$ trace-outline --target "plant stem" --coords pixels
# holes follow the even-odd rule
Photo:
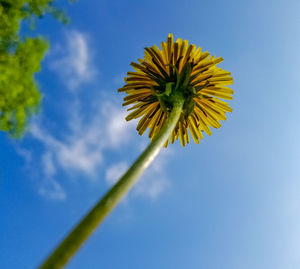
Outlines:
[[[177,98],[174,98],[172,111],[170,113],[167,121],[157,135],[150,144],[140,156],[120,179],[106,194],[90,211],[71,232],[59,245],[39,268],[44,269],[50,269],[62,268],[78,250],[84,242],[94,231],[97,227],[112,210],[135,183],[139,177],[154,159],[161,149],[175,127],[180,117],[184,101],[183,98],[178,96]]]

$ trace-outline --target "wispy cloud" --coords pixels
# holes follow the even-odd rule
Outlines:
[[[41,183],[38,191],[41,196],[46,196],[44,197],[50,198],[54,200],[65,200],[66,198],[66,193],[62,187],[61,184],[58,183],[58,181],[51,177],[47,178],[45,178]]]
[[[79,173],[91,180],[95,179],[103,160],[103,150],[115,150],[129,141],[132,133],[134,133],[134,128],[133,124],[125,124],[124,112],[119,109],[112,103],[99,101],[98,109],[88,121],[84,121],[78,116],[69,118],[68,126],[77,126],[71,128],[59,138],[49,131],[44,129],[39,121],[33,122],[31,128],[31,136],[42,143],[44,150],[40,163],[44,177],[49,179],[46,185],[51,184],[51,194],[54,192],[53,187],[60,192],[59,184],[56,180],[56,172],[61,171],[70,175],[75,175]],[[43,194],[46,195],[46,189],[49,187],[43,187]],[[52,194],[49,196],[53,198],[56,196]],[[81,108],[82,113],[85,110]]]
[[[39,185],[39,194],[56,200],[65,200],[66,198],[66,193],[63,189],[61,185],[55,179],[55,175],[57,170],[55,165],[54,163],[53,156],[52,152],[46,151],[42,156],[41,161],[43,178]]]
[[[87,34],[74,30],[66,32],[65,36],[65,40],[66,44],[64,47],[60,46],[59,53],[56,57],[51,63],[51,68],[59,73],[62,80],[70,90],[75,90],[79,88],[83,83],[91,82],[94,77],[97,73],[97,71],[92,62],[92,58],[93,54],[88,45],[88,38]]]
[[[31,162],[32,160],[32,152],[29,150],[25,149],[21,147],[17,144],[14,144],[14,147],[16,151],[20,156],[24,158],[26,162]]]
[[[125,173],[129,166],[128,166],[127,162],[123,161],[116,163],[109,167],[106,171],[106,180],[108,184],[110,186],[116,183],[121,176]]]
[[[48,176],[46,177],[51,177],[55,175],[56,171],[56,168],[53,162],[53,154],[52,156],[51,152],[46,152],[42,157],[42,163],[44,168],[45,174]]]
[[[76,125],[77,127],[69,130],[63,137],[59,139],[44,129],[39,122],[33,123],[31,127],[31,135],[36,139],[43,143],[44,146],[47,153],[47,160],[49,160],[49,156],[52,155],[54,165],[68,172],[81,172],[91,176],[95,175],[97,169],[102,162],[103,158],[102,151],[106,149],[112,149],[125,143],[129,140],[132,129],[132,124],[125,124],[124,112],[117,108],[113,103],[107,102],[103,103],[99,102],[99,110],[95,112],[93,117],[91,117],[89,121],[83,121],[77,117],[69,119],[69,125]]]

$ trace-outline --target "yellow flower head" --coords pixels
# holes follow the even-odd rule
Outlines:
[[[188,128],[194,140],[198,145],[199,139],[203,139],[203,131],[211,135],[210,126],[216,128],[221,127],[220,120],[226,120],[225,113],[233,110],[227,105],[229,104],[217,98],[232,100],[233,90],[225,86],[229,85],[233,83],[231,73],[215,66],[224,60],[222,57],[216,58],[207,52],[203,52],[193,44],[189,45],[187,40],[178,39],[174,43],[172,34],[169,34],[167,41],[161,43],[161,50],[155,45],[149,48],[145,48],[145,52],[144,59],[138,59],[138,63],[130,63],[136,72],[127,72],[128,77],[125,78],[126,84],[117,91],[129,94],[124,99],[123,106],[130,105],[134,105],[127,110],[132,111],[126,118],[127,121],[142,117],[138,124],[137,129],[141,136],[149,126],[149,137],[153,139],[165,123],[172,109],[172,94],[175,92],[180,92],[184,99],[183,111],[177,124],[165,145],[166,147],[170,139],[171,143],[180,138],[182,146],[190,142]]]

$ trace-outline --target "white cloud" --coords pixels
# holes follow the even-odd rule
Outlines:
[[[32,160],[32,155],[31,151],[30,151],[26,149],[22,148],[16,144],[15,143],[14,147],[16,151],[20,156],[24,158],[26,162],[31,162]]]
[[[136,122],[134,121],[126,122],[125,118],[128,113],[124,108],[118,108],[110,103],[108,102],[102,105],[102,110],[103,116],[109,119],[104,126],[110,146],[116,148],[122,144],[123,144],[129,140],[131,132],[130,132],[136,124]]]
[[[42,143],[44,150],[40,163],[44,176],[52,179],[45,185],[51,185],[52,193],[56,190],[61,190],[57,187],[58,183],[55,179],[56,173],[58,170],[70,175],[75,175],[79,173],[83,174],[87,178],[92,180],[95,179],[103,161],[103,151],[108,150],[115,150],[120,146],[124,145],[129,142],[131,135],[135,133],[134,126],[131,122],[126,124],[124,117],[124,111],[117,107],[112,103],[99,101],[98,110],[90,117],[88,121],[83,121],[80,116],[70,117],[67,126],[73,126],[59,138],[55,134],[50,132],[42,127],[40,121],[32,122],[30,135],[34,138]],[[85,110],[79,107],[82,113]],[[43,194],[47,193],[44,189]],[[51,194],[52,197],[56,196]]]
[[[70,118],[71,123],[68,125],[77,125],[77,127],[72,129],[60,139],[57,138],[52,134],[43,129],[38,122],[33,123],[31,130],[32,136],[44,144],[47,158],[49,162],[49,156],[53,156],[55,165],[67,172],[71,172],[75,171],[84,173],[90,176],[94,176],[103,159],[103,150],[107,149],[111,149],[128,142],[130,135],[133,129],[131,124],[125,125],[124,112],[117,108],[111,103],[102,104],[100,101],[99,106],[100,108],[89,121],[85,122],[78,118]],[[108,110],[103,110],[104,106]]]
[[[63,81],[67,86],[71,90],[75,90],[79,88],[83,83],[91,82],[97,72],[92,63],[92,58],[91,49],[88,45],[88,39],[87,35],[81,32],[73,30],[66,32],[66,44],[64,48],[60,48],[60,50],[63,55],[59,55],[51,64],[51,68],[59,73]]]
[[[148,173],[147,176],[142,177],[141,179],[134,188],[133,191],[135,195],[140,196],[147,197],[151,199],[155,199],[169,187],[170,183],[169,179],[163,175],[152,173]]]
[[[62,187],[57,181],[50,177],[48,178],[47,178],[40,184],[39,189],[39,194],[48,198],[50,198],[56,200],[65,200],[66,198],[66,194]]]
[[[44,167],[44,171],[47,177],[51,177],[55,175],[56,171],[56,168],[53,162],[53,158],[52,153],[48,152],[47,152],[43,155],[42,159],[43,167]]]
[[[128,165],[126,162],[122,161],[122,162],[117,163],[113,165],[106,170],[106,180],[107,182],[110,186],[116,183],[119,179],[126,171],[128,169]]]
[[[47,151],[42,155],[41,162],[43,179],[42,182],[39,182],[39,194],[46,197],[56,200],[65,200],[66,198],[66,194],[61,185],[56,179],[55,181],[55,175],[57,170],[55,165],[54,163],[53,156],[52,152]]]

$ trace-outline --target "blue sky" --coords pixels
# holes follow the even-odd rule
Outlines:
[[[173,268],[249,269],[253,268],[292,269],[300,267],[300,173],[299,168],[300,154],[298,101],[300,97],[299,66],[300,57],[299,16],[300,2],[296,0],[280,1],[225,1],[171,0],[132,1],[86,0],[65,6],[72,23],[66,27],[47,17],[40,21],[33,35],[42,34],[51,42],[51,48],[43,62],[42,71],[36,76],[44,97],[41,113],[32,120],[29,131],[21,141],[10,140],[5,133],[0,133],[0,252],[1,268],[35,268],[74,225],[111,185],[118,176],[138,155],[149,142],[147,136],[140,137],[135,130],[136,123],[125,123],[126,110],[121,106],[123,95],[115,91],[123,84],[122,79],[130,68],[129,63],[143,55],[143,48],[164,41],[170,32],[224,59],[220,67],[232,72],[234,80],[234,100],[230,103],[234,110],[220,129],[214,130],[211,137],[205,136],[199,145],[192,144],[182,149],[178,143],[163,151],[138,184],[106,220],[70,263],[67,268]]]

